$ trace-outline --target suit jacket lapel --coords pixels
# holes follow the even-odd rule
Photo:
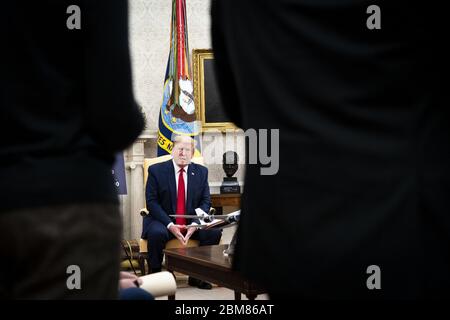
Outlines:
[[[170,193],[172,208],[172,212],[168,213],[169,214],[175,214],[176,210],[177,191],[176,188],[175,172],[172,160],[171,160],[167,162],[167,167],[166,167],[169,185]]]

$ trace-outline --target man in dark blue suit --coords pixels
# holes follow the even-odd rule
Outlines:
[[[175,136],[172,153],[173,159],[149,167],[146,189],[146,204],[149,214],[144,218],[142,238],[148,240],[149,256],[152,273],[161,271],[161,265],[163,258],[163,250],[168,240],[176,238],[185,246],[190,238],[199,240],[201,246],[218,244],[221,237],[221,230],[197,230],[196,225],[200,224],[199,219],[172,218],[168,215],[175,214],[196,215],[195,209],[200,209],[208,213],[211,205],[208,181],[208,171],[206,167],[191,162],[194,151],[194,140],[187,136]],[[204,289],[211,289],[211,284],[189,277],[189,284]]]

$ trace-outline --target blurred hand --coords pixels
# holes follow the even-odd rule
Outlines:
[[[121,289],[131,288],[134,287],[138,287],[138,285],[136,285],[136,281],[140,286],[143,282],[140,278],[133,274],[128,272],[120,272],[119,287]]]
[[[134,274],[129,272],[127,272],[121,271],[120,274],[120,279],[131,279],[135,280],[139,278]]]

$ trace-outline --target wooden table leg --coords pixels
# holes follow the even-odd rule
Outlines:
[[[235,299],[236,300],[241,300],[241,293],[236,291],[234,291]]]
[[[175,300],[175,295],[169,295],[168,298],[168,300]]]

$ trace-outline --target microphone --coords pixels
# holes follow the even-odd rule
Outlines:
[[[213,221],[214,220],[214,216],[216,212],[216,209],[212,207],[209,210],[209,211],[208,215],[206,215],[202,217],[204,222],[209,223]]]
[[[240,214],[236,214],[238,215],[231,215],[226,218],[225,221],[230,224],[233,223],[238,222],[240,218]]]
[[[198,213],[196,210],[197,217],[198,215],[198,219],[202,220],[206,223],[209,223],[213,221],[214,219],[214,214],[216,213],[216,209],[212,207],[211,207],[208,214],[204,212],[204,211],[200,209]]]

